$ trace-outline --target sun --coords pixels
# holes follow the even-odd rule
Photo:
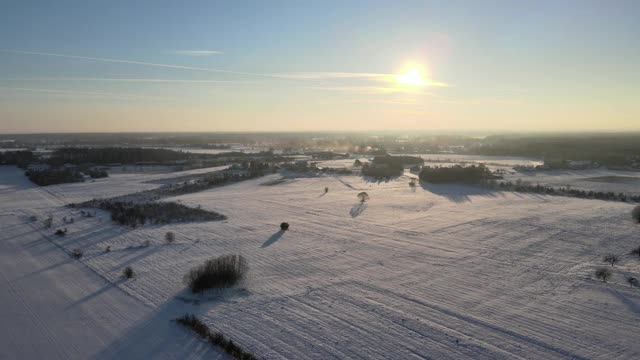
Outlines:
[[[417,86],[421,86],[426,84],[422,77],[419,69],[415,68],[409,68],[404,74],[400,74],[396,76],[396,80],[400,83],[406,85]]]

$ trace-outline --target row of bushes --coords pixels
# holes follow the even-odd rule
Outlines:
[[[498,178],[497,176],[493,175],[489,169],[481,165],[477,166],[476,165],[464,166],[456,165],[451,167],[432,167],[428,166],[424,167],[419,174],[420,180],[432,183],[481,183],[489,180]]]
[[[235,359],[240,360],[257,360],[256,356],[242,349],[231,340],[226,338],[222,333],[211,331],[208,326],[192,314],[186,314],[179,318],[175,319],[176,323],[180,324],[189,328],[197,334],[211,343],[220,347],[228,354]]]
[[[534,185],[529,184],[519,181],[515,183],[509,181],[500,183],[496,185],[501,189],[525,193],[533,193],[550,195],[565,196],[589,199],[610,200],[621,201],[625,202],[629,201],[636,202],[640,202],[640,195],[629,195],[622,193],[594,191],[590,191],[566,188],[565,187],[557,188],[538,184]]]
[[[156,224],[166,224],[176,222],[202,221],[223,220],[227,218],[223,215],[213,211],[204,210],[199,208],[191,208],[175,202],[158,202],[138,203],[122,201],[108,200],[93,200],[83,204],[85,206],[96,207],[110,212],[112,220],[122,225],[127,225],[133,227],[147,223]]]

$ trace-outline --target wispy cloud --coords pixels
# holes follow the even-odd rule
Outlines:
[[[367,79],[388,80],[392,80],[395,75],[391,74],[365,73],[336,72],[301,72],[299,73],[280,73],[272,74],[272,76],[289,79],[308,80],[319,80],[342,79]]]
[[[146,62],[131,60],[103,58],[92,57],[62,54],[41,52],[6,49],[0,49],[0,52],[14,53],[35,55],[57,57],[63,58],[85,60],[105,62],[131,64],[137,65],[159,67],[175,69],[191,70],[211,72],[244,75],[260,76],[265,77],[276,77],[271,75],[247,72],[234,71],[219,69],[206,68],[177,65],[166,64]]]
[[[33,92],[55,94],[71,96],[101,97],[123,99],[133,99],[140,100],[138,99],[159,100],[177,100],[169,97],[152,96],[132,94],[113,93],[86,91],[80,91],[57,89],[28,88],[14,87],[8,87],[0,86],[0,90],[24,92]]]
[[[212,50],[176,50],[178,51],[173,51],[177,54],[192,56],[205,56],[221,54],[224,52]]]
[[[46,77],[42,78],[10,78],[0,79],[0,81],[53,81],[51,82],[60,81],[67,81],[74,82],[72,81],[93,82],[134,82],[167,83],[220,83],[227,84],[231,83],[233,84],[240,83],[238,84],[246,83],[251,84],[256,82],[254,81],[232,80],[202,80],[180,79],[168,79],[146,78],[97,78],[75,77]]]

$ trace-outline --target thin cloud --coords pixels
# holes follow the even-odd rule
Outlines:
[[[178,50],[174,52],[177,54],[192,56],[206,56],[213,55],[222,54],[224,53],[220,51],[210,50]]]
[[[272,74],[273,76],[282,78],[304,80],[318,80],[341,79],[371,79],[386,80],[393,79],[394,75],[392,74],[364,73],[335,72],[302,72],[300,73],[280,73]]]
[[[131,60],[118,59],[102,58],[82,56],[51,53],[28,51],[5,49],[0,49],[1,52],[25,54],[45,56],[58,57],[72,59],[88,60],[95,61],[115,63],[119,63],[158,67],[177,69],[202,71],[211,72],[244,75],[260,76],[265,77],[274,77],[274,76],[267,74],[233,71],[227,70],[206,68],[194,67],[177,65],[154,63]]]
[[[179,79],[167,79],[145,78],[93,78],[71,77],[52,77],[48,78],[14,78],[0,79],[4,81],[85,81],[89,82],[93,81],[100,82],[100,81],[107,82],[135,82],[168,83],[241,83],[255,83],[255,81],[224,80],[201,80]]]
[[[176,99],[167,97],[153,96],[140,95],[132,94],[124,94],[101,92],[79,91],[56,89],[29,88],[13,87],[6,87],[0,86],[0,90],[16,91],[25,92],[36,92],[74,96],[78,96],[101,97],[125,99],[140,99],[163,100],[176,100]]]
[[[87,60],[103,62],[129,64],[146,66],[198,71],[261,77],[292,80],[307,81],[356,79],[370,81],[391,83],[395,82],[396,75],[392,74],[370,73],[332,72],[309,72],[287,73],[258,73],[207,68],[178,65],[155,63],[132,60],[104,58],[41,52],[10,49],[0,49],[1,52],[56,57],[71,59]],[[449,86],[446,84],[429,80],[425,85],[432,87],[436,87]]]

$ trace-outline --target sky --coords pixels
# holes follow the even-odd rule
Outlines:
[[[63,132],[204,131],[448,130],[457,131],[640,131],[640,1],[506,1],[475,0],[461,1],[170,1],[161,0],[58,1],[7,0],[0,11],[0,133]]]

